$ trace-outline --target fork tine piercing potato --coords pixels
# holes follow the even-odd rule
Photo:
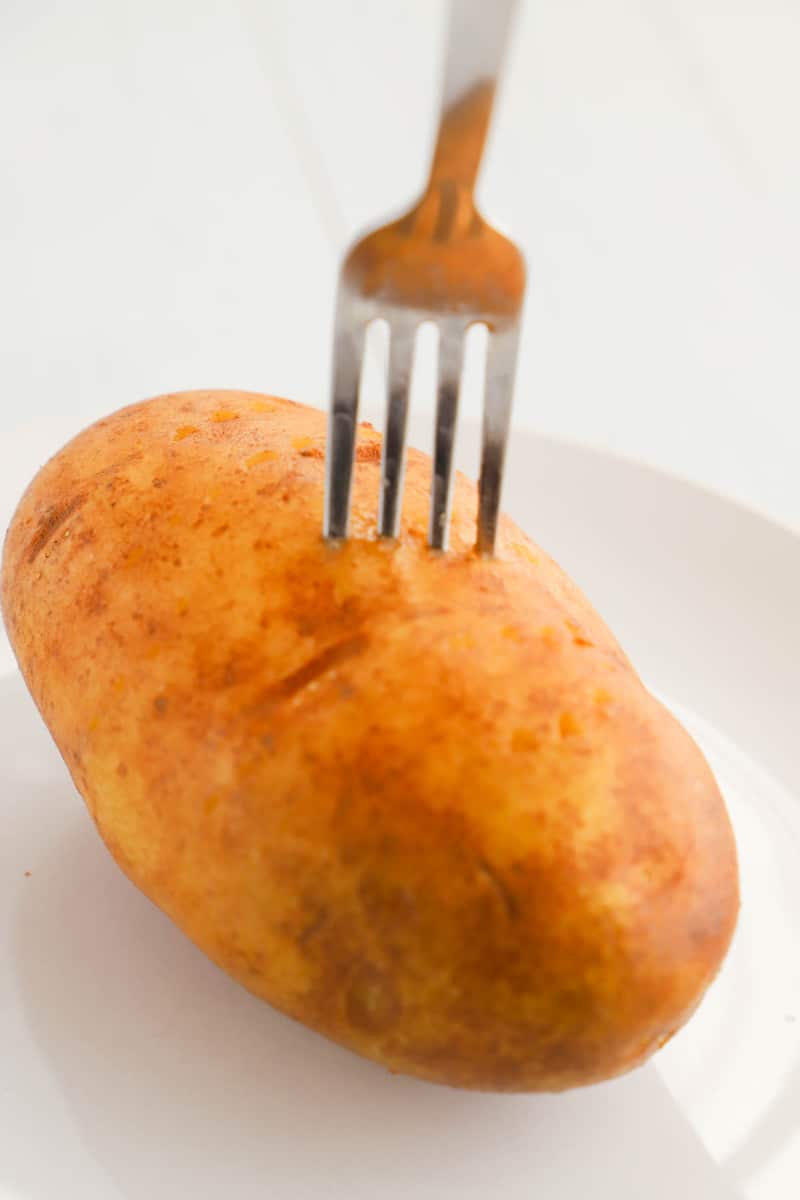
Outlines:
[[[381,450],[376,432],[361,429],[349,542],[331,545],[322,538],[325,415],[287,401],[240,392],[195,392],[161,397],[120,411],[81,433],[39,472],[19,505],[6,539],[2,580],[3,613],[24,677],[105,842],[124,872],[223,969],[281,1011],[392,1070],[467,1089],[560,1090],[618,1075],[642,1062],[687,1020],[721,965],[739,908],[736,851],[724,804],[703,755],[680,725],[645,688],[609,630],[558,566],[506,517],[501,520],[496,559],[474,554],[476,488],[457,478],[449,554],[425,546],[431,463],[422,453],[410,452],[401,533],[396,542],[373,538]]]

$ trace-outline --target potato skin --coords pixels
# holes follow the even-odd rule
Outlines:
[[[23,674],[107,845],[122,868],[209,956],[251,991],[327,1036],[395,1070],[449,1085],[490,1090],[558,1090],[614,1076],[641,1063],[689,1017],[725,956],[738,910],[738,875],[733,834],[713,776],[695,743],[643,686],[607,628],[560,569],[506,518],[495,561],[474,555],[475,486],[457,479],[451,553],[438,555],[424,546],[430,464],[419,452],[409,455],[403,533],[395,545],[373,538],[379,471],[379,435],[362,430],[354,495],[353,540],[337,548],[321,539],[325,416],[287,401],[240,392],[194,392],[161,397],[120,411],[82,433],[41,470],[20,503],[7,537],[3,567],[3,612]]]

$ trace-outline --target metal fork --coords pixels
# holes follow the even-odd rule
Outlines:
[[[396,538],[400,524],[410,381],[416,332],[423,321],[435,321],[439,328],[438,386],[428,540],[432,548],[447,549],[453,470],[453,454],[464,340],[469,326],[483,323],[489,331],[484,399],[477,541],[478,551],[491,555],[495,544],[525,281],[524,259],[515,245],[487,224],[476,208],[473,196],[509,26],[517,0],[451,0],[442,115],[428,183],[422,198],[406,215],[359,240],[349,251],[341,268],[336,306],[332,398],[329,421],[324,526],[327,539],[347,537],[357,426],[360,373],[366,327],[378,318],[388,321],[390,341],[387,417],[383,446],[378,524],[379,536]]]

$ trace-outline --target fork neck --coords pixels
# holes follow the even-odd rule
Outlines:
[[[452,182],[473,196],[490,122],[495,89],[494,81],[483,81],[474,85],[468,93],[443,110],[426,191],[437,189],[445,182]]]
[[[472,195],[477,179],[490,122],[496,86],[503,60],[510,25],[518,0],[451,0],[447,40],[442,111],[427,192],[451,182]]]

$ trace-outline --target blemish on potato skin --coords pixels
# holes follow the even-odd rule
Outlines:
[[[158,695],[153,702],[153,708],[158,715],[162,715],[167,711],[168,705],[168,701],[165,695]]]
[[[27,560],[29,564],[33,563],[38,556],[58,530],[85,502],[88,497],[82,492],[61,505],[54,505],[40,518],[37,529],[28,547]]]
[[[566,738],[582,734],[582,728],[575,715],[568,711],[561,713],[559,720],[559,733],[562,738]]]
[[[323,908],[305,927],[300,933],[298,937],[297,942],[300,947],[304,947],[322,930],[328,919],[328,912]]]
[[[401,1005],[392,982],[386,973],[369,963],[360,963],[351,975],[345,998],[345,1011],[348,1022],[355,1029],[371,1033],[383,1032],[395,1024],[401,1013]]]
[[[478,865],[478,874],[488,881],[501,903],[509,919],[516,919],[519,915],[519,905],[515,895],[495,869],[490,865],[486,859],[480,859]]]
[[[344,661],[365,651],[368,645],[368,640],[364,634],[359,633],[353,636],[345,638],[322,650],[293,672],[277,681],[264,691],[254,707],[257,710],[271,707],[278,703],[289,699],[302,690],[319,677]]]
[[[194,434],[199,432],[198,427],[193,425],[186,425],[178,427],[174,435],[174,441],[180,441]]]
[[[374,440],[373,442],[359,443],[356,448],[355,458],[356,462],[363,463],[371,462],[378,463],[381,458],[381,444]]]
[[[245,462],[245,467],[249,469],[265,462],[278,460],[279,456],[275,450],[266,449],[255,454],[248,458]]]
[[[107,576],[101,576],[92,587],[87,594],[83,606],[83,611],[87,616],[95,617],[105,611],[108,606],[108,600],[104,586]]]
[[[241,664],[236,658],[232,658],[223,667],[220,679],[220,686],[225,688],[234,686],[240,680]]]
[[[534,564],[538,563],[538,557],[531,548],[523,543],[512,543],[511,548],[517,557]]]
[[[594,646],[594,643],[586,637],[578,624],[570,619],[565,619],[564,624],[572,636],[573,644],[580,646],[590,648]]]
[[[238,419],[239,419],[239,414],[231,410],[224,409],[213,412],[211,419],[213,423],[223,423]]]

